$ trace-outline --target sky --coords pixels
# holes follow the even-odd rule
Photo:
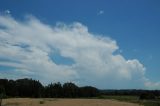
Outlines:
[[[82,86],[89,85],[102,89],[160,89],[160,54],[160,47],[159,49],[160,41],[160,0],[93,0],[95,1],[87,0],[12,0],[0,0],[0,78],[16,79],[21,78],[31,78],[39,80],[44,84],[47,84],[51,82],[62,82],[62,83],[70,81]]]

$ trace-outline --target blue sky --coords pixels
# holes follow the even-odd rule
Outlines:
[[[58,43],[52,42],[60,48],[51,47],[51,52],[46,51],[45,53],[48,53],[50,60],[57,65],[53,70],[71,70],[68,72],[62,71],[62,73],[57,75],[65,77],[59,81],[65,82],[69,80],[74,81],[80,85],[85,85],[90,84],[96,86],[100,88],[133,88],[156,89],[160,89],[160,77],[159,79],[160,71],[160,59],[160,50],[158,46],[160,45],[160,19],[160,1],[158,0],[102,0],[101,1],[97,0],[91,2],[90,0],[83,0],[79,1],[71,0],[0,0],[0,10],[1,18],[6,18],[6,20],[0,23],[2,27],[2,24],[6,25],[5,21],[10,23],[13,21],[18,23],[22,23],[25,27],[33,27],[35,23],[41,26],[42,28],[51,27],[54,29],[58,28],[60,30],[59,35],[64,34],[64,32],[69,31],[66,35],[61,38],[65,42],[64,46],[60,47]],[[86,71],[91,69],[93,63],[89,61],[88,67],[80,64],[80,63],[86,61],[77,61],[78,58],[67,54],[66,51],[68,50],[60,50],[71,41],[65,40],[63,39],[70,38],[74,38],[75,37],[68,34],[77,34],[71,30],[75,28],[79,28],[77,30],[82,30],[86,31],[87,27],[87,33],[85,37],[79,39],[83,39],[91,33],[91,38],[86,38],[90,39],[95,36],[91,41],[95,42],[95,44],[103,41],[97,41],[99,36],[103,38],[110,39],[106,41],[106,44],[120,48],[118,49],[114,48],[111,54],[119,55],[123,57],[122,61],[123,60],[127,61],[130,60],[134,63],[134,62],[139,65],[142,64],[145,69],[145,75],[141,75],[141,82],[144,84],[139,84],[133,83],[132,85],[128,83],[135,82],[138,73],[131,73],[132,78],[130,78],[125,82],[123,78],[121,82],[115,81],[111,84],[107,84],[109,79],[110,78],[106,79],[108,73],[105,73],[104,79],[101,79],[92,75],[95,72]],[[12,59],[11,54],[6,55],[0,55],[0,62],[1,60],[0,69],[1,77],[14,78],[19,78],[21,74],[19,71],[15,71],[11,72],[11,69],[15,70],[17,65],[22,64],[20,67],[26,67],[24,72],[21,77],[33,77],[39,79],[45,79],[41,82],[54,81],[60,80],[57,78],[47,78],[41,75],[37,75],[35,71],[30,70],[30,66],[24,62],[20,61],[21,57],[17,56],[18,59]],[[21,48],[26,51],[32,47],[36,47],[31,43],[26,42],[29,47],[22,47],[23,43],[26,44],[21,40],[15,40],[16,44],[20,42]],[[22,33],[26,33],[26,31],[22,30],[15,32],[12,34],[8,25],[8,33],[12,35]],[[62,75],[66,73],[72,73],[76,78],[70,77],[73,75],[67,77]],[[97,81],[93,81],[86,78],[89,74],[91,79],[95,77]],[[1,39],[5,36],[2,32],[0,40],[3,41],[4,39]],[[82,47],[77,46],[79,53]],[[137,67],[131,70],[136,70],[142,68]],[[86,70],[85,72],[80,72],[77,70]],[[13,72],[16,74],[13,76],[9,76],[9,74],[13,74]],[[86,49],[86,45],[82,50],[83,52],[84,48],[89,51],[91,49]],[[90,48],[92,47],[92,43],[88,44]],[[57,22],[63,24],[57,26]],[[21,35],[15,37],[15,39],[21,37]],[[11,61],[13,62],[6,65],[6,63]],[[4,33],[4,30],[1,26],[0,28]],[[114,63],[113,66],[114,68],[115,61],[109,61]],[[45,69],[49,72],[52,71],[49,69]],[[65,48],[70,48],[73,46],[68,46]],[[155,88],[149,87],[147,86],[155,86]],[[9,37],[4,40],[12,39]],[[28,38],[23,39],[33,39],[32,37]],[[53,45],[51,42],[47,45]],[[133,61],[135,58],[138,62]],[[34,32],[30,34],[34,36]],[[31,74],[23,74],[26,72]],[[49,28],[46,33],[49,33]],[[55,35],[55,32],[50,35]],[[3,49],[1,47],[1,54]],[[43,42],[41,39],[38,41]],[[12,21],[10,21],[9,21],[11,17]],[[24,23],[30,23],[29,25]],[[116,44],[113,44],[115,40]],[[13,48],[10,48],[12,52]],[[32,53],[28,53],[29,56]],[[81,56],[85,57],[85,54]],[[73,41],[77,39],[76,37]],[[13,53],[12,55],[16,57]],[[97,62],[97,67],[99,66]],[[131,71],[127,68],[129,72]],[[56,73],[56,71],[51,73]],[[114,70],[112,74],[110,75],[114,74]],[[37,29],[40,27],[36,27]],[[12,46],[5,44],[8,46]],[[86,54],[89,52],[85,52]],[[34,70],[38,70],[37,68]],[[8,69],[9,71],[5,71]],[[78,45],[77,43],[74,44]]]

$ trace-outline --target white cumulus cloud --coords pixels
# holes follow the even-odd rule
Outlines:
[[[115,40],[111,39],[111,38],[93,34],[89,32],[87,27],[82,24],[78,22],[73,23],[69,25],[59,23],[55,26],[51,26],[43,23],[39,20],[33,17],[28,18],[23,21],[16,21],[13,17],[9,16],[0,16],[0,66],[14,67],[13,69],[7,72],[3,71],[0,72],[0,78],[19,78],[23,76],[38,79],[44,83],[49,83],[52,81],[59,81],[64,82],[69,81],[73,81],[81,85],[91,85],[96,86],[100,88],[135,88],[133,87],[142,88],[154,85],[152,84],[148,80],[144,80],[145,76],[145,67],[136,59],[131,60],[127,60],[120,54],[115,54],[115,52],[119,50],[119,48]],[[52,57],[56,56],[57,50],[60,56],[72,59],[74,63],[70,65],[64,64],[62,59],[62,64],[56,64],[55,60]],[[156,82],[156,87],[160,84]]]

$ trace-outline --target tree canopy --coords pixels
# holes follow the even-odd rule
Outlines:
[[[37,80],[29,79],[28,78],[24,78],[24,79],[11,80],[5,79],[0,79],[0,95],[4,97],[22,97],[41,98],[41,97],[48,98],[81,98],[97,97],[101,95],[132,95],[139,96],[141,100],[142,99],[153,99],[159,96],[160,96],[160,90],[143,90],[129,89],[123,90],[125,89],[119,90],[101,90],[91,86],[86,86],[80,87],[75,84],[71,82],[67,82],[63,84],[62,84],[59,82],[55,83],[51,83],[45,86],[41,84],[42,83]]]
[[[73,83],[71,82],[64,83],[63,86],[60,82],[56,83],[52,83],[47,85],[48,86],[43,86],[39,81],[31,79],[24,78],[24,79],[11,80],[5,79],[0,79],[0,91],[1,95],[2,93],[8,96],[9,97],[31,97],[36,98],[41,97],[54,98],[68,98],[85,97],[93,97],[98,95],[99,91],[97,88],[91,87],[79,87]]]

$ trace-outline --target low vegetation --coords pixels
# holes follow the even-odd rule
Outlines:
[[[98,97],[100,99],[112,99],[120,101],[124,101],[128,102],[137,103],[140,101],[138,96],[128,96],[124,95],[118,96],[119,95],[115,96],[113,95],[105,96],[107,95],[103,95]]]
[[[123,101],[127,102],[136,103],[140,105],[147,106],[160,106],[160,99],[156,98],[158,99],[149,99],[148,96],[147,96],[142,99],[141,100],[139,96],[131,96],[121,95],[117,96],[119,95],[113,96],[115,95],[111,95],[105,96],[107,95],[102,95],[96,98],[103,99],[107,99],[114,100]]]
[[[44,104],[46,102],[44,100],[40,100],[39,103],[40,104]]]

